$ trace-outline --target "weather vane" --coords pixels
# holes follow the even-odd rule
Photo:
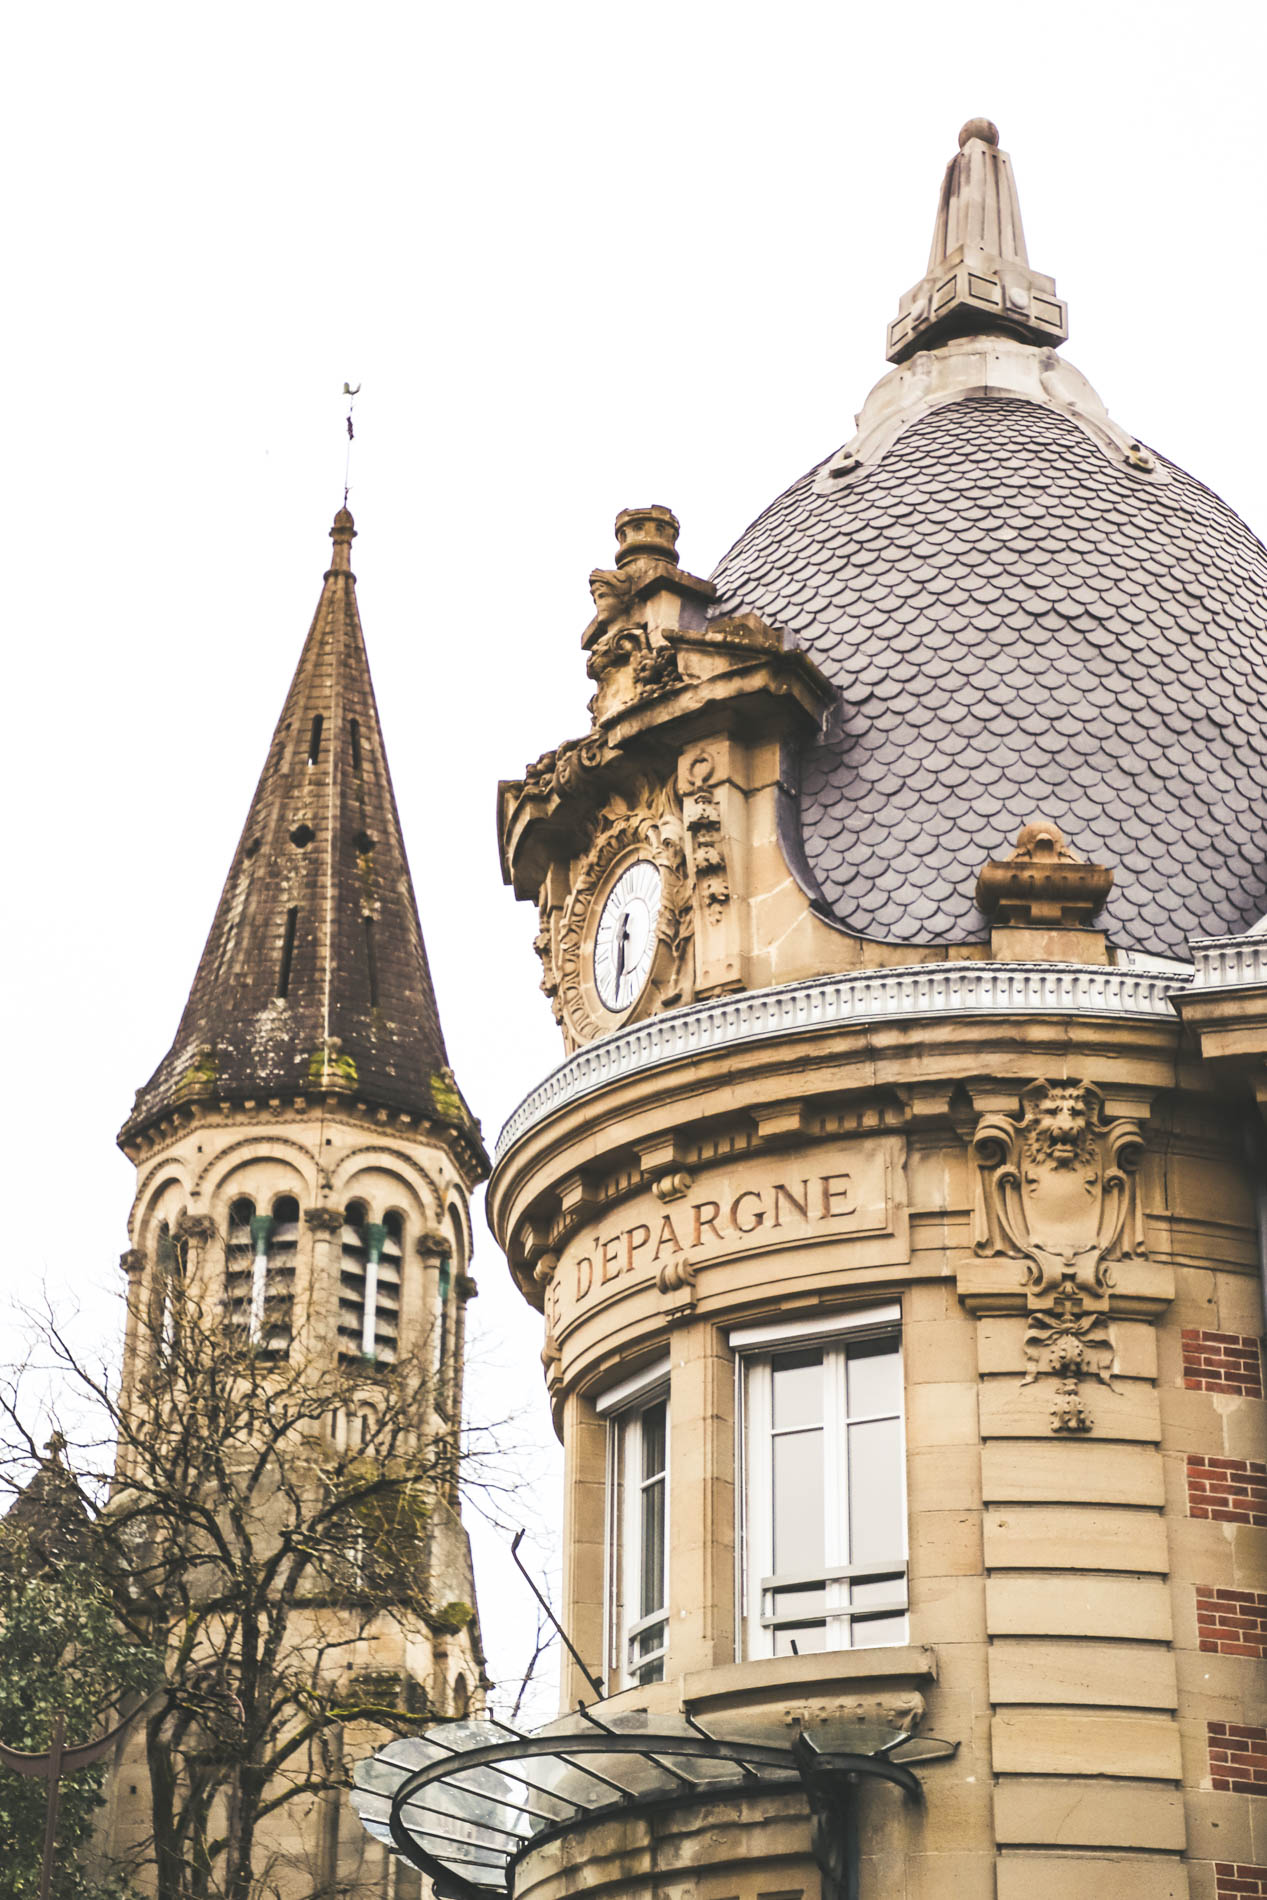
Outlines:
[[[354,401],[361,388],[360,382],[354,386],[345,381],[342,392],[349,398],[346,419],[346,424],[348,443],[345,464],[344,506],[347,506],[349,490],[351,445],[354,439],[353,414]]]

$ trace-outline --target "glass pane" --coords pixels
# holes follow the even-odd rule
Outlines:
[[[907,1627],[905,1615],[896,1615],[866,1619],[854,1619],[852,1627],[852,1646],[858,1648],[903,1645],[907,1639]]]
[[[822,1423],[822,1351],[807,1350],[776,1355],[772,1361],[773,1427],[777,1431]]]
[[[816,1624],[774,1630],[774,1655],[779,1656],[789,1656],[795,1653],[803,1654],[823,1652],[826,1647],[826,1624]]]
[[[772,1439],[773,1491],[773,1558],[775,1574],[821,1571],[824,1566],[824,1498],[823,1435],[821,1429],[788,1434]]]
[[[825,1608],[825,1585],[793,1590],[776,1590],[767,1592],[767,1614],[780,1619],[791,1619],[799,1616],[812,1617],[822,1614]]]
[[[856,1581],[851,1585],[850,1600],[853,1607],[863,1609],[873,1605],[889,1605],[904,1602],[907,1592],[906,1574],[898,1572],[862,1581]]]
[[[900,1420],[888,1419],[848,1427],[850,1534],[850,1563],[854,1566],[900,1558],[904,1551],[902,1460]]]
[[[665,1625],[659,1624],[641,1633],[634,1643],[635,1656],[634,1673],[639,1684],[658,1682],[664,1680],[664,1665]],[[647,1657],[653,1658],[646,1662],[639,1660]]]
[[[643,1489],[641,1496],[640,1548],[641,1552],[639,1618],[664,1607],[664,1589],[665,1553],[664,1543],[666,1490],[665,1480],[661,1478]]]
[[[665,1467],[667,1404],[662,1401],[647,1408],[642,1414],[642,1476],[644,1480],[663,1474]]]
[[[900,1361],[896,1339],[889,1338],[859,1342],[849,1348],[847,1360],[847,1402],[849,1416],[856,1417],[899,1412],[901,1402]]]

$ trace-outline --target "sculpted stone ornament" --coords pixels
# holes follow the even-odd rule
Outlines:
[[[687,778],[691,788],[684,801],[685,824],[691,843],[691,857],[696,885],[703,900],[708,921],[715,924],[731,896],[722,841],[722,821],[716,793],[710,783],[714,775],[713,763],[706,753],[701,753],[687,766]]]
[[[1081,860],[1069,847],[1058,825],[1038,819],[1022,827],[1011,859],[988,862],[979,875],[976,891],[977,905],[995,924],[1023,926],[1088,926],[1104,905],[1113,883],[1113,870]]]
[[[1028,1323],[1024,1348],[1029,1367],[1023,1386],[1047,1372],[1059,1380],[1050,1428],[1058,1434],[1091,1431],[1093,1420],[1082,1400],[1079,1382],[1088,1375],[1109,1386],[1114,1346],[1110,1328],[1113,1259],[1145,1252],[1135,1177],[1143,1147],[1139,1123],[1129,1117],[1105,1121],[1102,1094],[1090,1082],[1034,1082],[1021,1092],[1021,1118],[987,1113],[979,1122],[973,1141],[979,1172],[976,1253],[1016,1256],[1024,1260]]]

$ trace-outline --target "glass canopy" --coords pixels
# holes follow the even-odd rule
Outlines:
[[[876,1777],[894,1782],[916,1799],[920,1792],[910,1764],[953,1754],[953,1745],[889,1728],[842,1722],[813,1724],[793,1743],[785,1726],[717,1717],[706,1728],[689,1716],[622,1712],[600,1718],[584,1708],[529,1737],[485,1716],[437,1725],[420,1736],[395,1739],[355,1769],[352,1803],[368,1832],[428,1874],[441,1900],[486,1900],[511,1894],[515,1860],[524,1849],[589,1818],[608,1812],[755,1783],[809,1787],[807,1764],[830,1764],[833,1772]]]

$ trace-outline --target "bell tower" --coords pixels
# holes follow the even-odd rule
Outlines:
[[[173,1272],[197,1292],[202,1312],[251,1350],[252,1362],[340,1377],[349,1402],[331,1408],[321,1426],[336,1453],[355,1446],[376,1393],[404,1363],[427,1365],[429,1401],[418,1433],[456,1445],[461,1413],[465,1305],[473,1295],[469,1194],[489,1168],[479,1131],[449,1068],[368,665],[351,564],[354,521],[345,506],[333,520],[331,561],[172,1046],[137,1095],[118,1142],[138,1171],[124,1264],[130,1288],[122,1406],[141,1390],[157,1312]],[[458,1715],[480,1700],[483,1677],[469,1551],[458,1513],[453,1456],[426,1507],[426,1600],[467,1610],[455,1628],[389,1615],[357,1635],[354,1667],[408,1707]],[[288,1816],[269,1852],[303,1870],[301,1892],[387,1892],[382,1852],[365,1842],[337,1790]],[[116,1773],[111,1809],[115,1851],[134,1849],[147,1837],[146,1794],[136,1763]],[[362,1752],[365,1736],[346,1736],[344,1751]]]

